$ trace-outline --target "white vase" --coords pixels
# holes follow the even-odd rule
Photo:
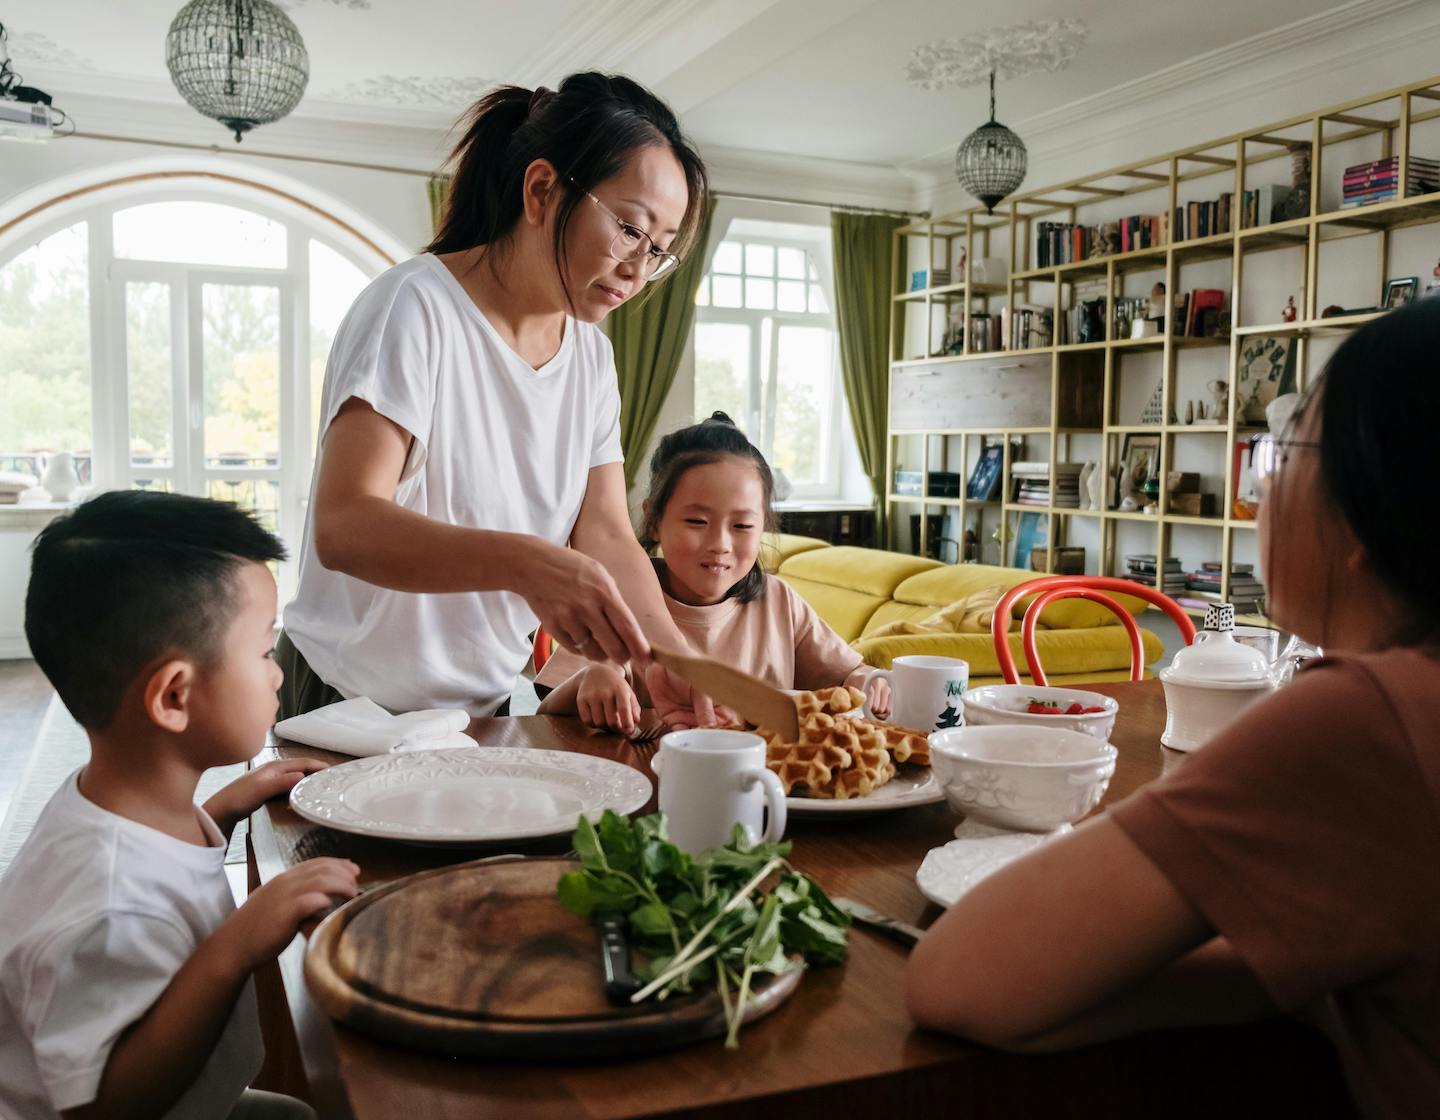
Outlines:
[[[67,502],[80,486],[81,482],[75,469],[74,460],[71,452],[55,452],[49,458],[41,484],[55,502]]]

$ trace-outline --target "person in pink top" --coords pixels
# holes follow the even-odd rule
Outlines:
[[[1327,651],[1272,698],[1247,710],[1171,774],[979,884],[935,923],[909,960],[907,1004],[918,1023],[1012,1050],[1051,1050],[1162,1027],[1240,1022],[1284,1012],[1305,1015],[1326,1030],[1338,1048],[1356,1102],[1367,1116],[1399,1118],[1440,1116],[1440,687],[1440,583],[1435,574],[1436,521],[1415,507],[1440,482],[1432,427],[1440,413],[1440,301],[1424,299],[1358,329],[1335,353],[1285,430],[1257,438],[1251,456],[1262,486],[1259,538],[1274,621]]]
[[[784,582],[767,576],[759,559],[763,531],[774,530],[772,471],[762,455],[722,411],[707,420],[665,436],[653,456],[640,545],[649,552],[662,551],[664,558],[652,560],[672,619],[700,655],[728,663],[782,688],[816,689],[845,684],[865,688],[877,715],[888,716],[891,691],[884,679],[864,683],[871,667]],[[650,699],[628,667],[606,662],[588,664],[564,652],[551,659],[536,679],[537,687],[554,687],[539,709],[544,714],[577,714],[589,725],[631,733]]]

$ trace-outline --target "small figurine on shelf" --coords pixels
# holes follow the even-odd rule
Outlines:
[[[1286,307],[1282,310],[1281,321],[1287,323],[1295,322],[1297,317],[1297,309],[1293,295],[1287,298]]]
[[[1150,293],[1148,317],[1153,320],[1161,320],[1165,318],[1167,305],[1165,284],[1157,281],[1153,286]]]

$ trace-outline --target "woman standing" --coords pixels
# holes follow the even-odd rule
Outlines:
[[[453,157],[454,177],[441,229],[425,253],[385,272],[360,295],[341,325],[330,354],[322,403],[321,440],[295,599],[286,609],[277,655],[285,671],[282,718],[346,697],[365,696],[395,711],[446,705],[484,716],[504,711],[537,622],[565,646],[593,660],[647,659],[649,638],[683,646],[628,519],[619,435],[619,396],[611,346],[596,324],[650,282],[662,281],[697,235],[707,189],[705,168],[666,106],[636,82],[586,72],[568,77],[555,92],[503,86],[476,103]],[[652,665],[661,712],[691,707],[689,690]],[[691,719],[711,717],[711,704],[697,695]]]

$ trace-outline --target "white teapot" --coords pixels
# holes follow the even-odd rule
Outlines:
[[[1201,746],[1245,708],[1274,691],[1277,685],[1268,662],[1259,650],[1234,640],[1234,607],[1229,604],[1217,604],[1207,609],[1203,627],[1191,645],[1178,651],[1170,666],[1158,673],[1165,690],[1167,714],[1161,744],[1176,750],[1189,752]]]

